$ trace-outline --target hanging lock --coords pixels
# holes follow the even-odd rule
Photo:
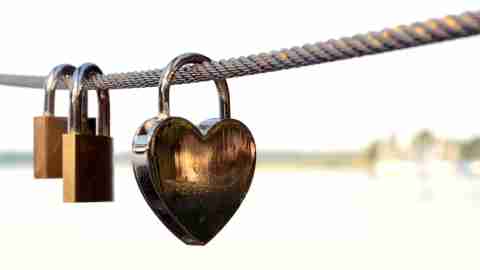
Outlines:
[[[211,62],[208,57],[198,54],[184,54],[174,59],[163,71],[159,82],[160,102],[160,112],[158,116],[144,122],[135,135],[133,145],[133,168],[140,189],[150,207],[167,228],[186,244],[195,245],[205,245],[222,229],[234,214],[241,204],[249,189],[255,169],[256,157],[256,148],[253,136],[245,124],[230,117],[230,99],[226,80],[215,80],[220,102],[220,118],[206,120],[197,127],[184,118],[170,116],[169,105],[169,89],[176,72],[185,65]]]
[[[71,105],[68,126],[68,133],[63,135],[63,166],[64,188],[64,202],[92,202],[113,201],[113,141],[110,135],[110,105],[108,89],[96,89],[98,100],[97,135],[89,134],[88,129],[88,91],[84,86],[84,82],[103,72],[94,64],[87,63],[76,69],[73,75],[73,87],[71,91]]]
[[[66,117],[59,117],[55,116],[55,93],[59,80],[62,80],[64,85],[71,88],[71,77],[75,70],[74,66],[66,64],[62,64],[57,66],[50,72],[45,81],[44,86],[45,91],[44,112],[42,116],[34,117],[34,178],[62,178],[62,135],[67,132],[68,121]],[[95,118],[88,120],[89,131],[94,133],[95,127]]]

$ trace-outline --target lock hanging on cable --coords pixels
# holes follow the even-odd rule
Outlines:
[[[110,136],[110,105],[108,89],[96,88],[98,103],[97,130],[96,134],[90,134],[88,126],[88,92],[84,85],[85,82],[102,73],[99,67],[93,64],[87,63],[76,69],[73,75],[73,87],[71,91],[71,105],[68,123],[68,133],[63,135],[63,166],[64,188],[64,202],[96,202],[113,201],[113,140]]]
[[[256,148],[253,136],[246,125],[230,117],[230,98],[226,80],[215,80],[220,103],[220,117],[204,121],[197,127],[184,118],[170,116],[169,103],[169,89],[176,72],[185,65],[211,62],[208,57],[198,54],[184,54],[172,60],[163,71],[159,82],[160,106],[158,116],[144,122],[134,136],[132,161],[135,175],[140,189],[150,207],[167,228],[186,244],[195,245],[205,245],[222,229],[234,214],[241,204],[249,189],[255,169],[256,157]]]
[[[58,83],[61,80],[65,86],[71,88],[71,77],[75,70],[74,66],[67,64],[61,64],[52,69],[45,81],[44,86],[45,92],[44,111],[42,116],[34,117],[34,156],[33,160],[34,164],[34,178],[62,178],[62,135],[67,132],[68,121],[67,117],[59,117],[55,116],[55,94]],[[95,130],[95,119],[88,120],[90,130]]]

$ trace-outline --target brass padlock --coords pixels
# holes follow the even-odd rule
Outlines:
[[[45,91],[44,112],[42,116],[34,117],[34,178],[62,178],[62,134],[66,133],[67,129],[67,117],[57,117],[54,115],[55,107],[55,91],[59,80],[62,80],[67,87],[71,82],[70,78],[75,70],[74,66],[66,64],[62,64],[57,66],[50,72],[45,81],[44,87]]]
[[[85,87],[84,83],[103,72],[94,64],[87,63],[76,69],[73,75],[73,87],[71,91],[71,105],[68,124],[68,133],[63,135],[63,166],[64,188],[64,202],[92,202],[113,201],[113,141],[110,135],[110,105],[108,89],[96,89],[98,100],[97,135],[88,134],[88,92]]]
[[[59,117],[55,116],[55,92],[60,79],[66,87],[71,88],[71,77],[75,70],[74,66],[67,64],[63,64],[57,66],[50,72],[45,81],[44,86],[45,92],[44,111],[42,116],[34,117],[34,178],[62,178],[62,134],[67,133],[68,117]],[[95,131],[95,118],[88,120],[89,132],[93,134]]]

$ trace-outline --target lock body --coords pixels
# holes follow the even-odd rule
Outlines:
[[[49,178],[61,178],[63,174],[62,173],[62,135],[67,133],[67,129],[68,121],[66,117],[44,116],[34,117],[34,178],[40,179]],[[94,134],[96,127],[96,119],[91,117],[88,121],[88,134]]]
[[[106,136],[97,136],[86,134],[67,133],[63,135],[63,152],[64,202],[102,202],[113,201],[113,138]]]
[[[62,135],[67,132],[67,117],[42,116],[34,117],[34,178],[62,178]]]

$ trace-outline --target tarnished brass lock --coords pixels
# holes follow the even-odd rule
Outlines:
[[[185,65],[210,61],[207,57],[197,54],[185,54],[174,59],[163,71],[160,81],[160,112],[158,116],[146,121],[136,132],[133,143],[133,166],[138,185],[146,201],[157,216],[168,228],[174,234],[186,244],[203,245],[210,241],[227,223],[239,207],[249,189],[255,168],[256,156],[256,148],[253,136],[247,127],[239,121],[230,118],[230,104],[228,88],[225,80],[215,81],[220,99],[220,119],[211,119],[203,122],[197,127],[184,118],[169,116],[169,88],[176,71]]]
[[[68,124],[68,133],[63,135],[63,166],[64,188],[64,202],[94,202],[113,201],[113,141],[110,135],[110,105],[108,89],[96,89],[98,100],[97,135],[88,134],[88,92],[84,85],[84,83],[102,72],[96,65],[87,63],[76,69],[73,75],[73,87],[71,91],[71,106]]]
[[[75,70],[74,66],[66,64],[62,64],[55,67],[49,74],[46,79],[44,86],[45,92],[44,111],[43,115],[34,118],[34,178],[62,178],[62,134],[67,133],[68,117],[59,117],[55,116],[55,93],[59,80],[62,80],[65,86],[71,87],[71,77]],[[89,130],[95,130],[95,119],[89,119]]]

